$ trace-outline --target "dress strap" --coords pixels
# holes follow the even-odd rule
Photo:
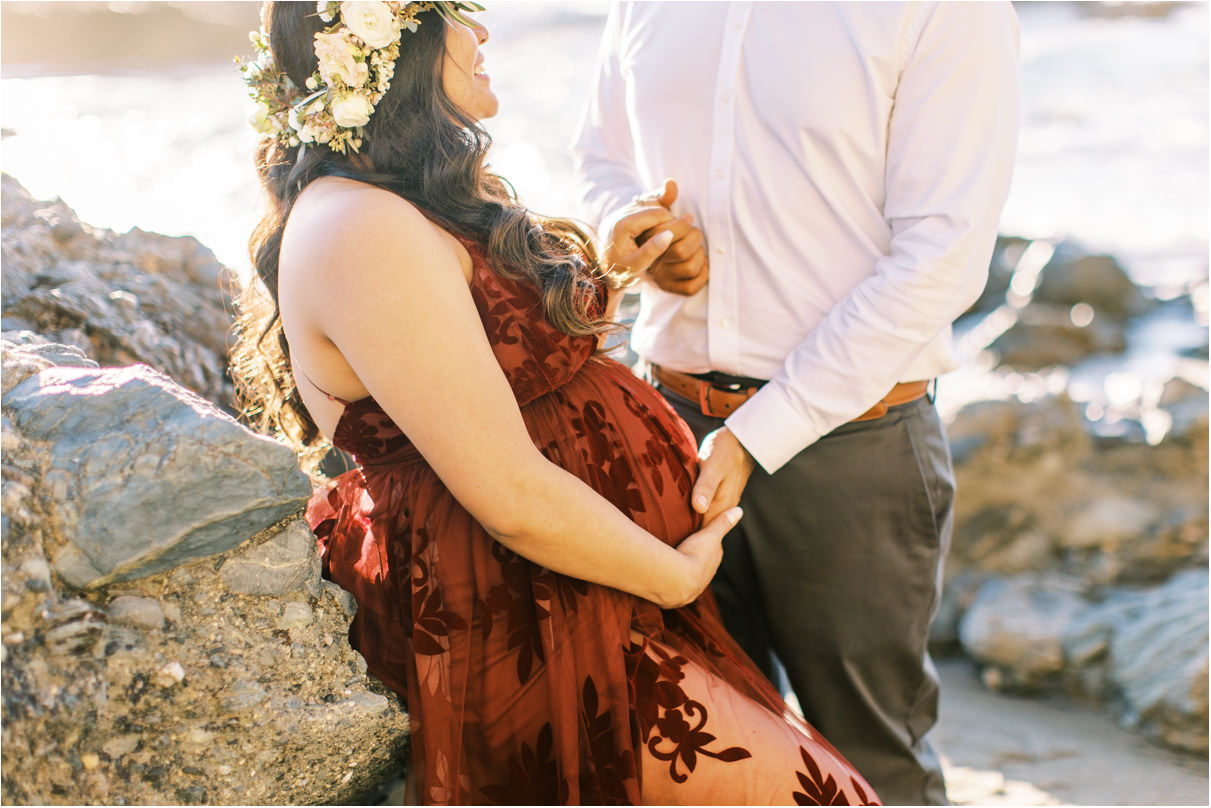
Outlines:
[[[326,397],[331,400],[347,407],[351,402],[327,392],[312,380],[310,376],[304,372],[299,371],[308,382]]]

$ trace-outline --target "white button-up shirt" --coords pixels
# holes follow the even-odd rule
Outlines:
[[[706,237],[710,269],[707,287],[692,297],[677,296],[644,283],[631,345],[645,360],[686,372],[716,371],[772,380],[725,422],[764,469],[773,472],[803,448],[876,404],[896,382],[930,379],[955,368],[949,326],[981,293],[1010,180],[1018,127],[1017,20],[1009,3],[995,3],[637,2],[613,7],[606,22],[595,87],[574,150],[589,222],[597,223],[670,177],[680,184],[674,214],[690,212]]]

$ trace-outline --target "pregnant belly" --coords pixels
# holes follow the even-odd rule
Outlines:
[[[609,360],[594,360],[584,366],[568,383],[522,408],[533,441],[549,459],[580,478],[645,529],[672,545],[696,529],[698,520],[688,501],[697,470],[696,449],[690,430],[652,387],[634,376],[626,367]]]

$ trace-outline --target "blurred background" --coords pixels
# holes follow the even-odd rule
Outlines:
[[[1023,121],[1014,181],[1002,222],[988,293],[956,329],[965,366],[943,382],[939,407],[950,424],[963,504],[935,646],[980,663],[944,663],[943,721],[938,730],[959,802],[1206,804],[1207,605],[1208,4],[1020,2]],[[93,227],[194,236],[240,276],[248,273],[247,240],[259,214],[249,101],[232,59],[250,54],[247,33],[258,25],[254,2],[6,2],[0,8],[0,167],[39,200],[60,199]],[[492,34],[484,52],[502,112],[485,124],[496,140],[490,161],[534,210],[563,215],[575,212],[569,152],[607,8],[605,2],[494,2],[483,15]],[[1133,623],[1143,596],[1180,611],[1172,642],[1115,648],[1113,638],[1158,637],[1163,627]],[[1155,674],[1119,670],[1131,656],[1190,673],[1161,701]],[[998,635],[989,614],[1021,617],[1016,635]],[[1121,596],[1124,607],[1107,624],[1088,616]],[[1059,649],[1052,669],[1031,655],[1049,642]],[[1160,743],[1117,735],[1116,722]],[[1147,679],[1148,697],[1131,694],[1139,678]],[[1103,646],[1073,643],[1097,635]]]
[[[0,124],[3,136],[0,169],[18,179],[36,199],[62,198],[86,223],[119,231],[135,226],[163,234],[193,234],[231,268],[247,273],[246,240],[257,219],[258,194],[250,157],[255,136],[246,121],[250,106],[231,59],[250,53],[246,33],[258,24],[254,2],[7,2],[0,9]],[[1018,3],[1025,110],[1015,175],[1000,232],[1113,256],[1133,281],[1163,302],[1188,294],[1205,313],[1208,216],[1208,6],[1204,3]],[[511,2],[491,5],[484,15],[493,34],[485,51],[502,112],[486,124],[496,140],[491,164],[514,184],[523,200],[542,213],[575,213],[567,147],[580,115],[583,88],[590,77],[607,4],[600,2]],[[1134,324],[1128,351],[1078,371],[1078,397],[1105,406],[1100,387],[1110,373],[1127,372],[1142,380],[1197,375],[1179,356],[1205,342],[1205,331],[1187,306],[1163,307]],[[958,376],[946,400],[954,408],[998,390],[994,379]],[[1011,392],[1020,392],[1023,381],[1010,377]]]
[[[61,196],[87,222],[120,230],[135,225],[161,232],[194,234],[230,265],[245,265],[244,240],[255,216],[256,196],[249,156],[254,136],[245,122],[248,105],[231,57],[250,53],[246,35],[257,23],[257,4],[249,2],[114,3],[34,3],[6,1],[1,9],[3,167],[39,198]],[[1207,6],[1203,3],[1124,4],[1018,3],[1025,109],[1015,178],[1001,231],[1030,238],[1072,236],[1097,250],[1115,254],[1137,281],[1170,291],[1207,273]],[[486,52],[502,112],[486,126],[500,143],[492,162],[533,206],[546,212],[572,210],[567,147],[578,118],[582,89],[589,79],[606,5],[600,2],[490,4],[484,15],[494,34]]]

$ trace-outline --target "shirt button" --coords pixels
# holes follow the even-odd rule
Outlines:
[[[731,322],[729,318],[725,317],[719,320],[718,323],[721,328],[726,329],[730,327]]]
[[[720,101],[725,104],[729,102],[730,100],[730,95],[728,94],[724,94],[720,97]]]
[[[715,252],[720,255],[726,254],[726,248],[722,245],[720,245],[715,248]]]
[[[725,176],[725,172],[720,169],[715,171],[715,179],[723,179]]]

